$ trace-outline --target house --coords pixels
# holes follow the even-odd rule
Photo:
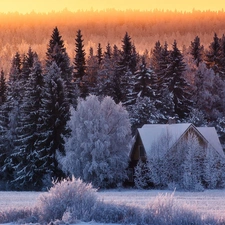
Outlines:
[[[134,169],[140,159],[143,161],[151,159],[153,160],[158,158],[163,159],[170,152],[176,152],[174,149],[181,143],[187,141],[190,135],[196,136],[199,146],[203,147],[200,149],[206,149],[210,147],[218,157],[225,159],[225,156],[216,131],[214,127],[196,127],[190,123],[176,124],[147,124],[137,130],[133,145],[129,155],[130,159],[129,172],[129,180],[131,183],[133,179]]]

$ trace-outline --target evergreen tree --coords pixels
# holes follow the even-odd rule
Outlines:
[[[98,59],[96,55],[94,55],[93,50],[93,49],[91,46],[89,53],[89,55],[87,61],[87,74],[84,78],[83,81],[84,79],[83,90],[82,88],[83,95],[81,95],[81,97],[85,97],[89,94],[97,94],[98,90],[97,89],[98,68],[99,69]]]
[[[67,96],[71,104],[73,102],[74,92],[74,88],[72,84],[71,85],[72,79],[72,68],[70,65],[70,60],[65,48],[63,39],[62,38],[57,27],[55,27],[52,33],[51,37],[46,54],[46,72],[48,71],[54,61],[59,68],[61,72],[61,76],[65,83],[67,91]]]
[[[102,61],[103,57],[102,48],[100,42],[98,45],[97,51],[97,55],[96,56],[98,61],[98,65],[100,65]]]
[[[75,41],[76,41],[75,44],[76,48],[75,49],[74,68],[75,69],[74,74],[75,81],[76,80],[82,80],[86,73],[86,62],[85,57],[86,53],[85,53],[83,41],[85,41],[82,38],[81,30],[79,30],[78,29],[77,34]]]
[[[155,44],[155,45],[152,51],[151,60],[151,64],[153,69],[155,73],[159,73],[161,68],[160,67],[160,62],[162,51],[162,47],[160,43],[160,41],[157,41]]]
[[[5,75],[3,70],[1,70],[0,81],[0,105],[2,105],[6,100],[6,95],[7,87]]]
[[[1,168],[4,174],[4,180],[11,181],[13,178],[13,167],[18,163],[18,159],[12,155],[16,153],[15,142],[17,138],[17,132],[18,120],[20,113],[20,106],[22,101],[23,95],[21,80],[21,58],[19,53],[17,52],[12,60],[12,65],[10,69],[7,92],[6,93],[6,100],[1,107],[2,112],[0,118],[1,122],[1,133],[2,137],[1,142],[1,147],[4,151],[6,153],[4,157],[4,163]]]
[[[110,59],[111,59],[112,55],[112,51],[110,43],[108,43],[106,47],[106,51],[104,53],[104,57],[106,57]]]
[[[145,189],[150,187],[151,185],[151,172],[148,165],[148,162],[144,162],[141,160],[139,160],[137,166],[135,167],[134,178],[135,187],[139,189]]]
[[[48,72],[48,68],[51,67],[51,66],[54,61],[59,68],[60,68],[62,75],[61,75],[64,80],[66,81],[70,81],[71,79],[71,77],[72,69],[70,65],[70,61],[64,45],[64,42],[61,36],[57,27],[55,27],[52,33],[51,38],[49,42],[48,48],[46,54],[46,69]]]
[[[32,51],[31,46],[28,50],[27,54],[23,56],[25,57],[24,58],[22,64],[21,74],[23,81],[24,79],[24,85],[28,79],[29,76],[34,63],[34,61],[37,56],[37,54],[36,53]]]
[[[116,78],[115,76],[116,82],[116,90],[115,92],[117,95],[114,100],[117,102],[122,102],[126,104],[128,97],[127,97],[130,93],[132,88],[131,86],[133,82],[131,81],[130,80],[133,73],[135,72],[137,63],[137,57],[134,45],[132,45],[130,36],[129,36],[127,32],[126,33],[122,41],[122,48],[120,52],[120,56],[117,64],[116,73]]]
[[[153,101],[151,101],[149,97],[137,97],[136,101],[134,104],[127,106],[127,109],[129,113],[132,127],[132,133],[135,134],[136,130],[141,127],[145,124],[152,123],[157,123],[159,115],[158,111],[156,111],[155,106]]]
[[[13,156],[13,157],[18,163],[13,167],[14,171],[14,178],[12,183],[15,189],[22,190],[41,190],[42,186],[43,177],[46,168],[42,168],[42,166],[45,162],[42,161],[37,148],[36,149],[36,144],[39,138],[41,112],[40,111],[42,102],[43,92],[44,80],[42,72],[41,64],[36,56],[35,60],[33,62],[33,66],[30,72],[29,78],[26,84],[26,87],[22,104],[20,108],[20,115],[17,128],[17,137],[15,147],[17,149]]]
[[[225,81],[225,36],[224,33],[220,41],[220,51],[221,49],[220,58],[220,69],[219,73],[223,81]]]
[[[171,53],[172,52],[168,50],[168,45],[165,41],[165,43],[163,47],[161,47],[161,54],[157,56],[159,57],[157,65],[158,68],[153,75],[153,85],[155,104],[156,109],[159,111],[159,118],[158,122],[163,123],[167,123],[170,117],[177,118],[177,115],[175,111],[175,107],[173,99],[173,93],[170,92],[169,87],[169,81],[168,77],[170,77],[169,73],[169,69],[171,61],[170,55]],[[156,45],[157,46],[160,44]]]
[[[183,56],[180,51],[177,47],[177,45],[176,41],[174,41],[173,48],[170,55],[170,65],[169,65],[167,77],[166,76],[165,80],[168,85],[169,91],[172,95],[173,103],[174,101],[175,112],[179,117],[181,119],[187,117],[191,107],[192,103],[190,99],[190,94],[189,92],[190,86],[187,81],[184,77],[183,73],[185,70],[185,65],[184,61]]]
[[[206,52],[205,59],[206,64],[208,68],[212,68],[216,74],[217,73],[220,71],[220,67],[221,53],[220,40],[216,33],[215,33],[213,38],[213,42],[210,43],[209,48]]]
[[[203,45],[200,44],[200,39],[197,35],[192,43],[191,41],[190,52],[190,53],[194,61],[198,68],[200,62],[204,61],[203,60],[203,52],[204,48]]]
[[[106,51],[103,58],[102,62],[98,70],[97,81],[98,95],[103,96],[109,96],[113,97],[114,96],[115,84],[114,82],[115,78],[115,65],[114,60],[112,57],[111,48],[109,43],[106,47]]]
[[[54,61],[49,68],[45,76],[44,92],[41,109],[41,117],[39,137],[37,144],[37,151],[39,152],[39,156],[40,160],[44,163],[43,167],[44,167],[47,175],[49,175],[49,179],[54,178],[62,178],[63,174],[61,170],[58,166],[57,157],[57,151],[61,154],[65,154],[64,147],[65,143],[63,137],[69,134],[69,130],[66,128],[66,124],[70,116],[68,99],[66,95],[66,86],[64,81],[61,77],[61,72],[59,68]]]
[[[210,121],[222,116],[224,112],[224,102],[223,98],[224,94],[224,84],[218,74],[216,75],[214,71],[211,69],[207,69],[206,65],[204,63],[200,63],[200,64],[197,71],[196,70],[195,78],[194,83],[195,81],[195,90],[193,98],[194,102],[194,107],[202,112],[207,120]],[[207,104],[204,103],[207,102]]]
[[[138,96],[143,97],[148,97],[153,99],[155,94],[154,85],[153,74],[154,72],[149,68],[147,68],[146,62],[144,57],[142,57],[142,62],[141,62],[139,70],[138,70],[134,73],[135,85],[135,92],[138,93]]]

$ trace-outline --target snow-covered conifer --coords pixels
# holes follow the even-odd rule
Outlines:
[[[145,189],[150,187],[151,183],[151,171],[150,171],[148,162],[144,162],[141,160],[139,160],[137,166],[135,167],[134,178],[135,187],[139,189]]]

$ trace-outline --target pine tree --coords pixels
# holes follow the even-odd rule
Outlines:
[[[58,166],[57,157],[57,151],[61,154],[65,154],[64,148],[64,144],[65,144],[63,136],[69,135],[69,131],[66,127],[66,124],[69,119],[70,115],[69,108],[69,102],[66,95],[66,86],[64,81],[61,77],[61,71],[54,61],[49,68],[45,76],[44,92],[41,109],[41,116],[42,114],[40,125],[39,139],[37,143],[37,150],[39,153],[39,157],[42,162],[44,162],[43,166],[50,178],[62,178],[64,175],[61,170]]]
[[[225,36],[224,33],[220,41],[220,52],[221,50],[220,57],[220,69],[219,73],[221,78],[222,78],[223,81],[225,81]]]
[[[86,62],[85,57],[86,53],[85,53],[83,41],[85,41],[82,38],[81,30],[79,30],[78,29],[77,34],[75,41],[76,41],[75,44],[76,48],[75,49],[74,68],[75,69],[74,74],[75,81],[76,80],[82,80],[86,73]]]
[[[177,45],[176,41],[174,41],[173,48],[170,55],[170,64],[168,70],[167,76],[165,80],[168,85],[169,91],[172,95],[173,103],[174,101],[175,112],[181,119],[187,117],[191,107],[192,103],[190,99],[190,95],[189,90],[190,86],[184,76],[183,73],[185,70],[185,65],[184,61],[183,56],[180,51],[177,47]]]
[[[97,51],[97,55],[96,56],[98,61],[98,65],[100,65],[102,61],[103,57],[102,48],[100,42],[98,45]]]
[[[1,143],[1,147],[6,154],[4,158],[4,163],[1,168],[4,174],[4,179],[10,182],[13,178],[13,167],[18,163],[17,159],[12,155],[16,153],[15,142],[17,138],[17,132],[18,120],[20,113],[20,107],[22,100],[23,96],[23,92],[21,90],[22,85],[21,82],[21,55],[17,52],[12,60],[12,65],[10,69],[7,92],[6,93],[6,100],[1,107],[2,112],[0,117],[2,130],[1,131],[1,136],[2,138]]]
[[[83,93],[81,96],[81,97],[85,97],[89,94],[97,94],[98,90],[97,89],[98,68],[99,69],[98,59],[96,55],[94,55],[93,49],[91,46],[89,53],[89,55],[87,61],[87,74],[84,78],[83,80],[84,82],[82,92]]]
[[[97,81],[98,95],[103,96],[109,96],[113,97],[114,96],[115,84],[114,82],[115,78],[115,65],[114,60],[112,56],[110,44],[109,43],[106,47],[106,51],[102,60],[102,62],[98,70]]]
[[[66,94],[71,104],[73,102],[74,92],[74,88],[72,84],[71,85],[72,79],[72,68],[70,65],[70,60],[65,48],[63,39],[62,38],[57,27],[55,27],[52,33],[51,37],[46,54],[46,72],[48,71],[54,61],[59,68],[61,72],[61,76],[64,81],[65,81],[65,85],[67,86],[67,94]]]
[[[148,166],[148,162],[144,162],[141,160],[139,160],[137,166],[135,167],[135,171],[134,175],[135,177],[134,179],[135,187],[139,189],[145,189],[150,187],[151,183],[151,172]]]
[[[191,41],[190,51],[190,55],[191,54],[194,61],[198,68],[200,62],[204,61],[203,60],[203,53],[204,49],[203,45],[200,44],[200,39],[197,35],[192,43]]]
[[[171,53],[172,52],[168,50],[168,45],[165,41],[165,43],[163,47],[161,47],[161,54],[158,55],[159,59],[158,60],[157,66],[158,68],[153,75],[153,84],[154,84],[153,88],[155,95],[154,93],[155,105],[156,108],[159,112],[159,118],[158,122],[162,123],[166,123],[170,117],[177,118],[177,115],[175,111],[175,107],[173,99],[173,93],[170,92],[169,87],[169,77],[170,77],[169,73],[169,69],[171,61],[170,55]],[[155,45],[158,46],[159,44]]]
[[[5,75],[3,70],[1,70],[0,83],[0,105],[2,105],[6,100],[6,95],[7,87]]]
[[[155,73],[159,73],[161,68],[160,67],[160,62],[162,51],[162,47],[160,43],[160,41],[157,41],[155,44],[155,45],[152,51],[151,58],[151,64],[153,69]]]
[[[196,70],[195,78],[194,83],[195,81],[195,90],[194,95],[192,99],[194,100],[194,107],[199,110],[202,111],[206,119],[210,121],[211,120],[218,117],[218,113],[216,113],[217,110],[215,105],[216,105],[220,106],[218,109],[221,108],[221,105],[223,102],[219,96],[223,93],[223,89],[221,85],[223,86],[223,82],[219,81],[219,77],[215,75],[215,72],[211,69],[207,69],[205,63],[200,63],[200,64],[197,71]],[[215,89],[214,86],[216,87],[217,85],[218,90]],[[207,104],[204,103],[207,102]]]
[[[22,64],[21,74],[23,81],[24,79],[24,85],[28,79],[29,76],[34,63],[34,61],[37,56],[37,54],[36,53],[32,51],[31,46],[28,50],[27,54],[23,56],[25,57],[24,58]]]
[[[112,51],[110,43],[108,43],[106,47],[106,51],[104,53],[104,57],[106,57],[110,59],[111,59],[112,55]]]
[[[35,60],[33,62],[33,66],[30,72],[29,78],[26,85],[24,96],[20,111],[20,115],[17,128],[17,132],[16,147],[17,151],[13,156],[18,162],[14,167],[14,178],[12,183],[15,188],[19,190],[41,190],[42,186],[43,177],[46,168],[41,168],[44,163],[41,159],[38,151],[36,147],[36,144],[39,138],[41,112],[40,111],[42,102],[43,92],[44,80],[42,72],[41,64],[36,56]]]
[[[210,43],[209,48],[206,52],[205,59],[206,64],[208,68],[212,68],[216,74],[217,73],[220,71],[220,67],[221,51],[220,40],[216,33],[215,33],[213,38],[213,42]]]
[[[146,62],[144,57],[142,57],[142,62],[141,62],[139,70],[137,70],[134,74],[134,78],[135,82],[134,86],[135,88],[133,92],[135,92],[141,97],[148,97],[153,99],[153,98],[155,94],[155,90],[152,88],[154,87],[153,74],[154,72],[149,68],[147,68]]]
[[[133,73],[135,72],[137,63],[137,58],[136,51],[134,45],[132,45],[131,41],[131,37],[129,36],[127,32],[126,33],[122,41],[122,48],[120,52],[120,56],[117,64],[116,73],[116,78],[115,76],[117,89],[115,92],[117,95],[114,100],[117,102],[122,102],[126,104],[128,97],[127,97],[131,90],[131,88],[130,84],[133,83],[130,79]]]

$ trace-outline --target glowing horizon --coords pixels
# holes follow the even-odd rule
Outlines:
[[[5,13],[12,12],[16,12],[24,14],[29,13],[33,11],[39,13],[46,13],[54,11],[62,11],[65,9],[75,12],[79,10],[103,10],[108,9],[125,10],[129,9],[136,10],[141,10],[141,11],[158,9],[159,10],[169,10],[174,11],[174,10],[186,12],[190,12],[194,9],[204,11],[208,10],[215,11],[221,11],[223,8],[224,0],[204,1],[188,0],[190,1],[170,0],[160,0],[156,1],[150,0],[141,0],[137,1],[121,0],[106,1],[98,0],[66,0],[62,1],[50,0],[40,0],[36,1],[26,0],[9,0],[5,1],[0,1],[0,12]]]

